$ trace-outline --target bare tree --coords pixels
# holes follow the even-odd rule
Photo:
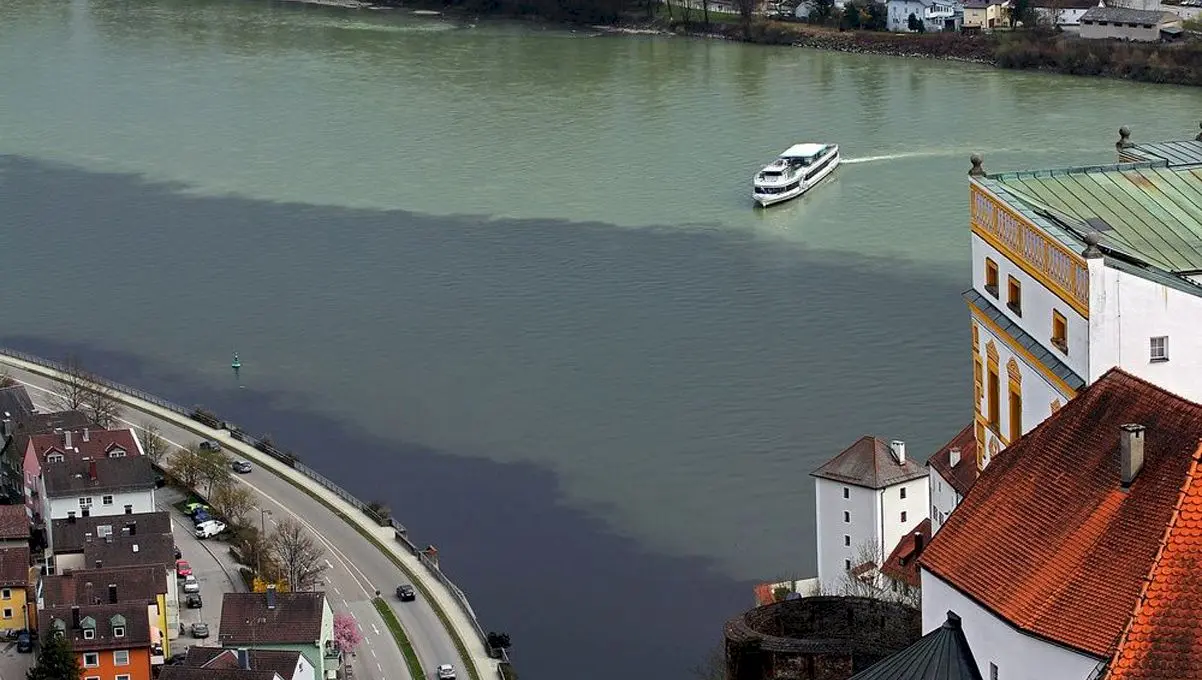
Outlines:
[[[209,499],[212,506],[217,513],[233,525],[242,525],[245,517],[255,506],[255,499],[253,493],[244,485],[230,480],[218,486]]]
[[[302,591],[311,590],[317,583],[319,577],[327,567],[325,551],[297,521],[289,517],[279,522],[270,539],[270,549],[292,591]]]
[[[880,573],[880,553],[875,542],[870,541],[861,544],[856,549],[852,561],[853,569],[845,572],[834,588],[836,594],[846,596],[865,597],[902,604],[914,608],[919,608],[921,604],[921,590],[903,582],[897,581]],[[872,566],[857,574],[856,567],[862,567],[866,565]]]
[[[106,429],[115,425],[121,413],[121,408],[114,391],[85,369],[76,356],[70,355],[64,363],[58,391],[49,398],[51,405],[63,410],[80,410],[86,413],[91,420],[101,427]]]
[[[122,412],[120,404],[115,398],[113,391],[103,385],[95,384],[95,388],[87,393],[84,404],[85,411],[93,422],[105,429],[110,429],[116,425]]]
[[[142,433],[141,438],[142,447],[145,454],[154,463],[161,466],[162,463],[170,449],[170,444],[161,436],[161,432],[157,425],[149,421],[145,421],[141,426]]]
[[[16,386],[19,384],[16,379],[12,377],[11,373],[7,367],[0,367],[0,389]]]
[[[169,471],[187,487],[194,489],[202,479],[204,470],[204,462],[200,451],[194,445],[178,450],[172,457],[168,465]]]
[[[230,483],[230,470],[231,460],[223,451],[207,450],[202,450],[198,452],[200,468],[199,480],[206,485],[205,497],[211,496],[215,489]]]
[[[745,33],[750,32],[751,21],[760,0],[735,0],[735,5],[742,19],[743,27]]]

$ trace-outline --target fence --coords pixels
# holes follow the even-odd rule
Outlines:
[[[233,438],[279,460],[335,494],[365,514],[379,525],[392,527],[397,538],[439,582],[447,588],[465,614],[485,648],[491,655],[505,663],[509,662],[506,650],[493,648],[486,633],[481,627],[463,591],[448,578],[435,561],[409,539],[406,528],[391,517],[382,517],[371,507],[331,480],[300,462],[293,452],[277,448],[273,442],[251,436],[236,426],[199,407],[188,409],[141,390],[88,373],[86,377],[88,381],[99,384],[111,390],[132,396],[214,428],[228,430]],[[0,355],[7,356],[63,373],[72,374],[71,368],[63,364],[15,350],[0,347]]]

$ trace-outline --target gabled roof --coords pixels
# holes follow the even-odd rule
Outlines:
[[[0,587],[24,587],[29,585],[31,561],[30,556],[30,549],[26,546],[16,547],[0,548]]]
[[[158,680],[282,680],[274,671],[266,670],[217,669],[176,666],[164,666]],[[289,680],[291,676],[287,676],[284,680]]]
[[[919,561],[922,567],[1018,628],[1097,657],[1111,656],[1157,553],[1202,432],[1202,407],[1114,368],[1006,450],[985,469],[970,492],[933,539]],[[1120,425],[1130,423],[1146,426],[1144,467],[1126,491],[1120,485]]]
[[[1090,21],[1122,23],[1151,24],[1155,25],[1164,22],[1180,21],[1180,17],[1173,13],[1167,11],[1132,9],[1120,7],[1097,7],[1089,9],[1081,18],[1082,21]]]
[[[927,465],[932,469],[960,495],[965,496],[977,479],[979,472],[977,466],[974,424],[970,423],[950,441],[928,459]],[[959,449],[959,459],[955,466],[951,464],[951,449]]]
[[[1182,166],[1195,166],[1202,165],[1202,140],[1181,140],[1139,144],[1134,145],[1120,150],[1120,159],[1124,162],[1139,162],[1162,161],[1166,163],[1171,167]]]
[[[131,565],[126,567],[75,570],[65,574],[42,576],[41,597],[46,607],[109,603],[114,593],[118,603],[137,602],[148,604],[155,603],[158,594],[167,594],[167,576],[162,567],[157,565]]]
[[[300,652],[287,650],[247,649],[250,668],[257,671],[272,671],[286,680],[290,680],[295,672],[301,656]],[[239,668],[238,650],[195,646],[189,648],[183,666],[188,667],[196,667],[210,669],[234,669]]]
[[[870,436],[864,436],[844,451],[811,473],[813,476],[872,489],[882,489],[927,475],[924,466],[907,457],[904,464],[899,464],[891,451],[889,442]]]
[[[168,510],[150,513],[139,513],[103,516],[78,517],[74,519],[57,519],[50,522],[54,553],[82,552],[87,542],[104,541],[106,535],[130,535],[135,536],[168,535],[172,534],[170,515]]]
[[[88,427],[77,430],[69,430],[57,433],[33,435],[29,438],[39,462],[45,464],[45,456],[50,452],[63,454],[65,461],[103,459],[119,449],[126,457],[139,456],[144,453],[132,429],[106,430]]]
[[[50,463],[43,466],[43,479],[48,497],[126,492],[147,491],[155,488],[155,473],[148,457],[138,456]]]
[[[30,538],[30,521],[24,505],[0,505],[0,540],[21,540]]]
[[[227,593],[223,594],[219,640],[225,646],[244,644],[315,644],[320,640],[326,595],[322,592],[275,592],[275,606],[269,609],[269,593]]]
[[[35,435],[50,434],[57,430],[81,430],[91,425],[91,421],[84,412],[75,410],[48,413],[38,413],[26,416],[15,421],[14,434]],[[24,454],[24,447],[19,453]]]
[[[1099,6],[1099,0],[1035,0],[1032,4],[1033,8],[1062,10],[1073,9],[1087,9]]]
[[[850,678],[850,680],[982,680],[975,658],[963,632],[960,618],[949,610],[946,622],[913,644]]]
[[[38,619],[43,637],[55,629],[61,630],[75,652],[114,649],[128,649],[149,647],[151,643],[150,624],[147,605],[139,602],[93,605],[78,604],[81,627],[75,627],[73,623],[73,608],[69,606],[47,607],[39,611]],[[95,626],[95,636],[92,640],[84,637],[84,626],[87,622]],[[115,627],[123,627],[123,636],[116,637]]]
[[[1202,666],[1202,644],[1198,632],[1202,616],[1202,482],[1202,444],[1195,451],[1188,475],[1160,546],[1160,552],[1150,570],[1133,613],[1112,660],[1106,680],[1174,680],[1197,676]]]
[[[111,540],[96,540],[83,546],[85,568],[96,568],[96,563],[100,562],[100,567],[118,567],[136,565],[162,565],[165,569],[175,567],[174,543],[171,535],[156,534],[146,535],[139,534],[134,536],[114,535]]]
[[[926,518],[900,539],[880,570],[881,574],[893,580],[901,582],[916,588],[921,587],[918,557],[931,540],[931,520]]]

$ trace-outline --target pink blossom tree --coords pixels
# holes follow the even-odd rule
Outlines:
[[[335,614],[333,638],[334,646],[344,655],[352,654],[361,643],[363,638],[356,620],[353,615],[346,613]]]

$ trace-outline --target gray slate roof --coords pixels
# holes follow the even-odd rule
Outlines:
[[[1138,144],[1121,150],[1119,159],[1123,162],[1147,162],[1164,160],[1170,167],[1202,165],[1202,141],[1193,140],[1171,141],[1154,143]]]
[[[151,513],[122,514],[113,516],[95,516],[52,520],[53,550],[57,553],[82,551],[89,538],[93,541],[104,541],[102,533],[144,535],[171,535],[171,523],[169,511]]]
[[[975,290],[968,290],[963,295],[965,300],[980,310],[1012,338],[1027,350],[1054,374],[1075,390],[1079,391],[1085,387],[1085,381],[1040,342],[1031,336],[1016,323],[994,306],[991,300]]]
[[[24,386],[18,385],[0,389],[0,419],[9,418],[16,421],[32,414],[34,410],[31,400]]]
[[[853,676],[850,680],[982,680],[977,664],[961,627],[960,618],[949,610],[945,623],[905,649],[881,661],[862,672]]]
[[[1084,13],[1081,18],[1081,22],[1092,21],[1112,23],[1159,24],[1163,22],[1179,21],[1181,19],[1171,12],[1151,10],[1142,10],[1113,7],[1095,7]]]
[[[891,452],[889,443],[878,438],[870,436],[864,436],[844,451],[811,473],[813,476],[872,489],[881,489],[918,478],[926,476],[925,466],[907,457],[905,464],[899,464]]]
[[[155,475],[149,458],[136,455],[131,457],[105,458],[73,462],[51,463],[45,466],[43,475],[47,496],[76,495],[80,493],[93,493],[97,494],[149,490],[155,487]]]

